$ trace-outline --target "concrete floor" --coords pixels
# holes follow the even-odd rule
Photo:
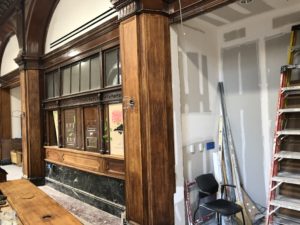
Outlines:
[[[52,198],[62,206],[74,215],[85,225],[121,225],[121,219],[96,208],[80,201],[62,193],[46,185],[39,188]],[[8,165],[1,166],[7,173],[7,180],[12,180],[21,179],[23,175],[22,171],[22,167],[12,164]]]

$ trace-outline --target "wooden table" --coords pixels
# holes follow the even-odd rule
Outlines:
[[[83,224],[70,213],[42,191],[27,180],[14,180],[16,181],[11,181],[0,183],[0,189],[4,195],[6,195],[9,203],[12,208],[16,211],[18,217],[23,225],[44,225],[42,224],[51,225],[81,225]]]

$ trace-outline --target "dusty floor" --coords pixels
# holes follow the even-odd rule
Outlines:
[[[105,212],[98,209],[82,202],[69,196],[57,191],[54,189],[48,186],[43,186],[39,188],[42,190],[55,200],[70,212],[77,216],[85,225],[118,225],[121,223],[121,219]]]
[[[46,185],[39,188],[51,197],[70,212],[76,216],[84,225],[121,225],[121,219],[96,208],[71,197],[60,192]],[[0,167],[7,171],[7,180],[12,180],[21,179],[23,175],[22,171],[22,167],[14,165],[6,165]]]

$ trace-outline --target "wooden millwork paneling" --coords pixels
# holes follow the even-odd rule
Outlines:
[[[19,69],[17,69],[1,77],[0,83],[2,83],[1,86],[1,88],[14,88],[20,85],[20,82]]]
[[[0,88],[0,160],[5,160],[10,159],[10,155],[11,145],[10,147],[11,139],[11,114],[10,93],[10,89],[6,88]]]
[[[124,112],[125,142],[126,182],[126,213],[128,221],[132,223],[147,225],[159,225],[174,224],[173,200],[173,196],[175,189],[175,173],[174,168],[172,103],[171,98],[172,94],[171,87],[170,52],[169,22],[167,17],[161,15],[149,14],[144,13],[138,16],[135,16],[124,21],[120,25],[120,33],[123,85],[124,108],[127,108]],[[127,107],[128,100],[135,105],[132,107]]]
[[[123,98],[130,96],[134,101],[135,106],[134,110],[130,109],[124,111],[124,125],[125,129],[124,134],[125,156],[125,163],[126,171],[125,175],[126,191],[126,211],[128,220],[143,224],[143,219],[146,220],[146,215],[144,215],[144,204],[146,204],[143,187],[143,176],[147,175],[142,173],[145,172],[142,167],[143,166],[142,161],[141,124],[141,118],[139,88],[139,71],[138,38],[138,24],[137,17],[133,17],[120,24],[120,46],[123,81]]]
[[[11,113],[10,94],[10,89],[8,89],[0,88],[0,139],[10,139],[11,137]]]
[[[43,158],[44,158],[41,146],[41,124],[40,117],[41,119],[40,110],[40,75],[39,70],[28,70],[24,71],[21,71],[20,77],[21,95],[22,122],[22,145],[24,154],[23,155],[23,170],[24,176],[30,178],[30,179],[39,178],[44,176],[44,167]]]
[[[103,175],[120,179],[124,179],[124,158],[119,156],[108,155],[104,155],[97,153],[83,151],[71,150],[73,149],[60,148],[53,146],[46,146],[45,148],[46,152],[46,156],[45,161],[73,168],[92,173],[99,175]]]
[[[77,38],[71,41],[67,44],[45,55],[42,60],[43,62],[43,66],[45,69],[54,67],[59,65],[60,66],[64,64],[69,64],[73,62],[77,61],[90,55],[98,52],[101,47],[105,46],[109,48],[118,45],[119,32],[118,25],[116,22],[116,18],[114,18],[99,27],[88,32],[84,35]],[[78,53],[72,58],[70,55],[70,51]]]

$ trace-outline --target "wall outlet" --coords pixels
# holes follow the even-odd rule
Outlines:
[[[193,144],[188,146],[187,147],[188,152],[193,153],[195,153],[195,149]]]
[[[197,146],[198,151],[203,152],[204,148],[204,147],[203,143],[198,143]]]

